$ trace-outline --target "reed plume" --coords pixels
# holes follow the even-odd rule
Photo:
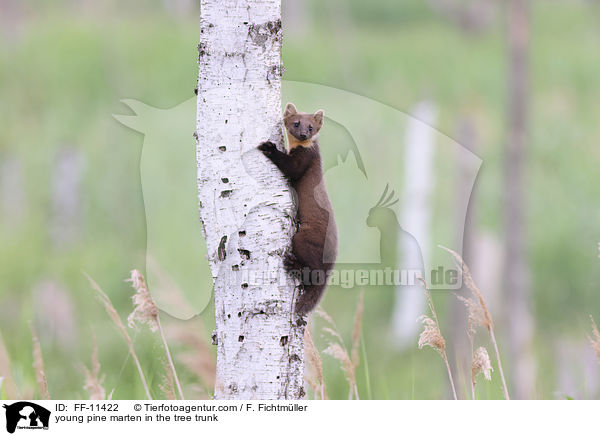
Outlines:
[[[310,321],[305,329],[304,336],[306,361],[307,365],[305,378],[316,396],[318,391],[320,394],[320,399],[323,400],[327,399],[325,388],[323,373],[322,361],[312,338]]]
[[[481,373],[483,374],[485,379],[489,381],[491,380],[491,373],[493,370],[487,350],[483,347],[479,347],[475,352],[473,356],[472,363],[472,386],[474,387],[476,383],[476,376]]]
[[[177,375],[175,367],[160,320],[159,311],[155,303],[150,294],[143,276],[139,271],[135,269],[131,271],[131,277],[125,281],[131,282],[133,287],[136,291],[132,297],[134,309],[128,317],[128,324],[130,328],[134,328],[136,321],[146,324],[152,332],[158,331],[161,338],[169,366],[178,391],[180,399],[184,399],[183,391]]]
[[[355,316],[353,330],[353,341],[351,353],[348,353],[343,340],[333,320],[322,308],[318,308],[316,313],[330,325],[330,327],[323,327],[322,330],[332,336],[333,340],[329,340],[327,348],[323,352],[339,361],[343,372],[350,386],[349,399],[356,398],[358,401],[359,397],[356,380],[356,369],[360,362],[358,350],[361,335],[362,319],[364,308],[364,290],[360,295]]]
[[[139,360],[134,348],[133,342],[121,320],[119,315],[109,298],[95,281],[88,275],[84,273],[100,301],[103,305],[107,313],[121,334],[125,341],[136,366],[146,394],[149,400],[152,400],[148,385]]]
[[[460,255],[454,251],[442,245],[438,246],[451,254],[456,265],[462,270],[463,278],[463,282],[467,288],[471,291],[473,298],[466,299],[462,298],[466,305],[469,312],[469,320],[470,328],[477,326],[483,327],[488,331],[496,355],[498,367],[503,388],[503,392],[506,400],[510,399],[504,375],[497,343],[495,336],[495,332],[492,318],[490,313],[487,308],[485,301],[481,292],[474,282],[470,270]]]
[[[434,305],[429,292],[425,285],[425,290],[428,306],[432,316],[423,315],[416,320],[423,322],[424,330],[420,335],[418,341],[418,348],[421,349],[425,346],[429,346],[437,351],[444,361],[447,371],[454,399],[457,400],[457,396],[452,374],[446,352],[446,343],[441,333],[437,316]]]

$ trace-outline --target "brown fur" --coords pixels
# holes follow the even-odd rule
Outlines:
[[[259,148],[282,172],[290,181],[297,194],[299,228],[292,240],[292,252],[286,256],[285,263],[289,271],[299,274],[304,288],[296,303],[296,312],[301,315],[308,313],[317,305],[326,287],[327,278],[334,265],[337,254],[337,230],[334,219],[332,207],[325,187],[318,139],[318,134],[323,124],[323,111],[319,110],[314,114],[298,113],[294,105],[289,102],[284,111],[284,122],[287,132],[289,147],[289,154],[276,149],[275,145],[269,142],[262,143]]]

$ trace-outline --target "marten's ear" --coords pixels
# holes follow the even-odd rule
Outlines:
[[[324,113],[323,110],[319,110],[314,114],[314,118],[318,128],[321,128],[323,124],[324,117]]]
[[[289,116],[297,114],[297,110],[293,103],[289,102],[286,106],[284,111],[283,116],[285,118],[289,117]]]

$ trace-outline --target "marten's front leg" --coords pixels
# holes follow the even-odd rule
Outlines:
[[[314,156],[311,150],[305,149],[302,147],[295,149],[289,154],[279,151],[272,142],[264,142],[257,148],[277,166],[284,175],[293,181],[299,179],[304,173],[310,164]]]

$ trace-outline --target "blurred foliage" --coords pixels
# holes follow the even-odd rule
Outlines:
[[[198,7],[173,8],[169,1],[12,1],[11,15],[2,10],[0,18],[0,159],[17,158],[23,169],[25,213],[14,221],[5,215],[0,217],[0,327],[10,356],[16,384],[31,396],[35,382],[31,365],[31,341],[27,320],[41,323],[36,290],[45,279],[61,285],[71,301],[75,331],[68,344],[39,328],[52,398],[85,398],[79,362],[90,362],[92,332],[96,332],[107,392],[115,389],[113,398],[143,398],[143,391],[125,347],[81,272],[85,271],[103,287],[124,318],[131,308],[128,270],[144,267],[146,238],[143,200],[140,186],[139,159],[143,136],[118,124],[110,114],[128,112],[118,101],[130,97],[164,109],[192,97],[197,73]],[[593,55],[600,45],[599,10],[598,2],[535,2],[532,7],[530,138],[527,159],[527,216],[539,369],[538,398],[551,398],[556,388],[555,340],[566,337],[584,338],[589,312],[600,318],[599,271],[597,253],[600,187],[598,168],[600,157],[597,102],[600,98],[600,64]],[[474,121],[479,138],[477,153],[484,161],[477,188],[478,226],[502,240],[503,148],[506,137],[506,55],[503,8],[483,33],[470,34],[420,1],[362,0],[319,2],[309,2],[299,29],[285,36],[283,58],[287,79],[323,84],[367,96],[407,113],[424,96],[433,99],[441,111],[437,130],[455,139],[460,119],[466,116]],[[449,395],[443,365],[432,350],[391,351],[388,334],[393,295],[389,288],[373,288],[366,291],[363,335],[373,399],[443,398]],[[82,216],[77,238],[65,246],[54,243],[49,231],[53,213],[51,205],[53,168],[58,152],[66,147],[79,149],[86,159],[81,195]],[[330,289],[323,304],[335,320],[349,342],[358,290]],[[136,346],[155,395],[160,396],[161,351],[149,333],[136,334]],[[347,398],[347,387],[336,361],[324,355],[326,387],[331,398]],[[478,391],[480,398],[502,398],[499,382],[494,375],[492,383],[480,382]],[[500,348],[506,348],[501,326],[512,319],[495,307]],[[367,398],[364,363],[357,369],[360,398]],[[434,295],[443,322],[450,295]],[[437,222],[452,215],[451,205],[435,205]],[[203,316],[208,339],[214,321],[209,307]],[[196,383],[192,374],[182,369],[184,384]],[[315,335],[318,348],[325,346],[319,334]],[[297,17],[283,16],[291,26]],[[468,385],[458,394],[467,396]]]

